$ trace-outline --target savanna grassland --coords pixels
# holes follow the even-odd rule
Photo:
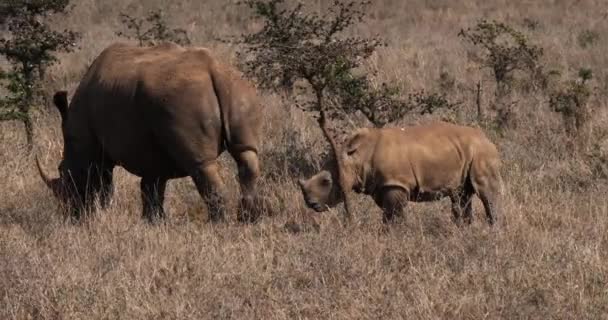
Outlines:
[[[456,35],[460,29],[472,26],[481,18],[498,19],[524,32],[530,40],[544,48],[543,65],[560,71],[563,78],[574,78],[581,67],[593,70],[590,129],[583,146],[566,134],[561,117],[549,109],[547,91],[515,90],[510,98],[513,105],[513,123],[502,132],[482,124],[503,157],[502,215],[493,229],[486,224],[479,199],[474,198],[475,221],[467,228],[452,224],[449,200],[409,205],[405,219],[383,231],[380,210],[370,198],[356,196],[354,223],[344,228],[339,221],[340,208],[321,215],[306,211],[295,180],[317,170],[326,144],[313,118],[275,95],[261,92],[265,105],[262,189],[274,207],[272,214],[251,225],[238,224],[233,211],[225,224],[212,225],[205,222],[206,210],[190,179],[171,180],[165,204],[169,217],[165,225],[150,226],[142,218],[138,179],[119,168],[115,172],[115,196],[110,207],[78,226],[65,221],[57,212],[58,204],[37,175],[33,156],[36,152],[53,175],[61,157],[62,143],[59,115],[53,106],[40,106],[35,114],[35,153],[28,153],[21,124],[8,122],[0,124],[0,319],[483,319],[608,319],[608,16],[608,2],[596,0],[505,1],[499,0],[376,0],[366,21],[350,32],[364,36],[380,35],[390,44],[372,56],[365,68],[378,71],[378,80],[397,84],[405,94],[422,89],[446,94],[451,100],[463,102],[459,108],[426,116],[405,116],[398,126],[442,118],[477,127],[475,84],[482,80],[481,104],[487,117],[492,118],[493,76],[477,64],[473,48]],[[83,33],[76,52],[60,55],[60,61],[49,70],[45,85],[48,92],[66,88],[71,95],[91,60],[113,41],[133,41],[118,37],[120,11],[141,16],[151,9],[163,8],[171,26],[187,29],[193,43],[211,48],[220,56],[235,64],[237,46],[219,42],[217,38],[254,31],[259,25],[234,1],[78,0],[68,15],[51,17],[57,29],[69,28]],[[237,199],[236,167],[227,155],[223,155],[223,177]],[[313,10],[325,10],[325,1],[311,1]]]

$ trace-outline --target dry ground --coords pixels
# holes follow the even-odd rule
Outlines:
[[[491,77],[471,62],[467,48],[456,35],[459,29],[472,25],[479,18],[499,18],[523,30],[546,49],[545,63],[574,76],[580,67],[593,67],[595,92],[591,150],[598,155],[593,163],[567,145],[559,117],[549,111],[543,93],[516,95],[517,126],[501,136],[489,130],[504,159],[504,200],[500,226],[491,229],[485,224],[479,202],[475,199],[476,219],[471,227],[459,228],[451,224],[448,201],[410,206],[405,220],[382,233],[379,210],[370,199],[360,198],[356,206],[356,223],[346,228],[340,226],[336,212],[313,216],[304,209],[294,180],[318,167],[315,158],[325,146],[312,120],[271,95],[264,95],[267,102],[264,150],[264,191],[275,202],[277,214],[254,225],[239,225],[233,213],[228,224],[213,226],[201,222],[205,210],[189,179],[175,180],[169,184],[166,205],[170,218],[164,226],[149,226],[141,220],[137,178],[117,169],[116,195],[111,207],[79,227],[64,222],[56,213],[56,203],[37,176],[32,157],[23,150],[24,136],[18,123],[5,123],[0,126],[0,180],[3,186],[0,204],[0,319],[202,319],[206,318],[271,319],[321,318],[354,319],[400,318],[415,319],[608,319],[608,182],[601,176],[606,163],[608,120],[605,107],[608,97],[608,3],[597,0],[508,1],[502,0],[375,0],[370,20],[355,32],[365,35],[382,34],[391,44],[372,58],[368,67],[379,69],[381,79],[396,82],[406,91],[417,89],[439,90],[439,73],[446,72],[455,82],[445,93],[466,103],[458,112],[448,115],[460,123],[474,123],[473,88],[478,79],[484,79],[484,107],[491,100]],[[118,13],[125,9],[134,14],[159,7],[161,0],[79,0],[70,16],[55,18],[57,28],[69,27],[84,32],[79,51],[61,56],[61,62],[50,71],[49,91],[61,88],[73,90],[88,63],[104,47],[117,39]],[[229,2],[184,0],[162,5],[173,24],[188,29],[195,43],[208,46],[224,56],[233,57],[235,48],[218,43],[214,37],[255,29],[245,12],[235,10]],[[36,148],[48,168],[55,169],[60,156],[61,142],[58,117],[54,109],[46,106],[37,116]],[[576,40],[583,30],[597,31],[600,39],[585,49]],[[226,182],[236,191],[234,164],[224,156]],[[526,29],[526,18],[540,23],[534,30]],[[423,121],[414,117],[404,119],[403,124]],[[313,3],[320,10],[326,5],[322,0]],[[298,225],[299,232],[285,226]]]

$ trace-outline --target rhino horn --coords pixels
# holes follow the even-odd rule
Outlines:
[[[57,179],[53,179],[48,176],[43,169],[38,157],[37,155],[35,159],[36,160],[36,164],[41,178],[48,187],[52,190],[54,194],[57,194]]]

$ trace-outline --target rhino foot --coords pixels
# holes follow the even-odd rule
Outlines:
[[[250,196],[248,197],[243,197],[240,202],[237,215],[237,221],[244,223],[253,223],[257,222],[264,212],[267,212],[269,208],[269,202],[267,198],[259,196],[254,197]]]

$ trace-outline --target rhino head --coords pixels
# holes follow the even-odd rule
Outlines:
[[[74,188],[69,188],[70,184],[67,179],[70,175],[65,165],[65,159],[62,159],[58,167],[59,173],[59,177],[55,178],[51,178],[49,174],[46,173],[41,164],[37,155],[36,157],[36,163],[40,177],[51,191],[55,197],[65,204],[69,203],[72,199],[70,191]],[[65,124],[67,116],[68,102],[66,91],[59,91],[54,94],[53,101],[60,113],[62,122],[62,128],[65,128]],[[64,143],[65,141],[65,130],[64,132]],[[64,158],[65,156],[65,147],[64,149]]]
[[[332,173],[333,170],[324,170],[307,179],[300,179],[298,183],[302,192],[306,205],[317,212],[323,212],[336,206],[343,201],[337,181],[337,173]]]

